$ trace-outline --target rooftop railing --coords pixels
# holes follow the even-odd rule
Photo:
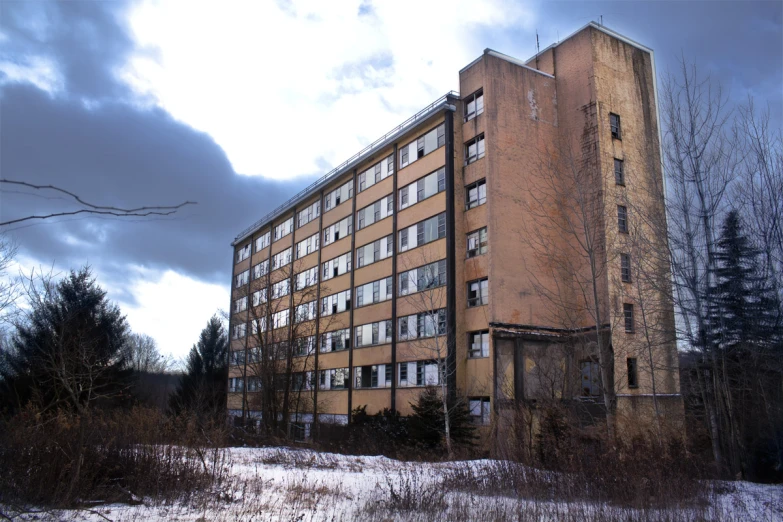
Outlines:
[[[290,198],[250,226],[245,229],[235,237],[234,243],[238,242],[262,226],[280,215],[290,208],[292,204],[312,192],[326,181],[342,172],[350,165],[363,156],[368,154],[383,144],[391,137],[405,129],[414,125],[427,117],[432,110],[445,103],[450,98],[459,98],[459,93],[455,91],[450,91],[422,109],[399,125],[376,140],[356,154],[345,161],[295,195]]]

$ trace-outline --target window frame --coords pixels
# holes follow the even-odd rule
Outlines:
[[[635,389],[639,388],[638,369],[638,359],[635,357],[626,357],[627,369],[627,381],[629,389]]]
[[[472,280],[467,282],[467,308],[473,308],[488,305],[489,297],[488,277],[484,277]],[[478,292],[477,296],[471,298],[470,296],[472,291],[470,286],[474,284],[478,284]],[[486,288],[486,293],[484,292],[484,288]]]
[[[479,206],[486,204],[487,199],[486,178],[484,178],[475,182],[465,186],[465,211],[470,210]],[[476,190],[476,197],[475,204],[471,204],[470,191],[475,188]],[[481,194],[481,187],[484,187],[484,195],[482,201]]]
[[[635,326],[634,305],[631,303],[623,303],[624,330],[625,332],[630,334],[635,333]]]
[[[621,281],[625,283],[632,283],[631,264],[631,254],[627,253],[620,253],[621,267]]]
[[[491,340],[488,329],[484,330],[480,330],[468,332],[468,359],[480,359],[489,357],[490,343]],[[476,350],[472,348],[475,344],[474,339],[476,335],[480,336],[480,347]],[[486,350],[485,348],[483,335],[486,335]],[[477,351],[478,355],[474,355]]]
[[[463,120],[464,122],[468,122],[482,114],[484,110],[483,95],[483,86],[473,93],[463,98],[463,105],[465,112]],[[472,102],[474,105],[474,110],[470,113],[469,108]],[[480,108],[478,107],[479,103],[477,102],[481,99]]]
[[[610,112],[609,115],[610,129],[611,135],[613,139],[622,140],[621,118],[618,114]]]
[[[488,249],[488,227],[485,226],[467,233],[466,236],[466,259],[474,258],[487,253]],[[477,234],[477,238],[478,247],[475,249],[470,249],[470,245],[471,235]],[[481,233],[483,230],[485,240],[481,242]],[[478,252],[472,255],[471,254],[472,251]]]
[[[482,133],[464,143],[464,166],[466,166],[476,162],[484,157],[486,152],[485,148],[486,146],[484,142],[485,140],[484,133]],[[476,154],[472,156],[470,153],[470,148],[472,145],[476,145]],[[478,146],[480,142],[482,146]]]
[[[614,158],[614,171],[615,181],[616,185],[621,186],[625,186],[624,160],[618,158]]]
[[[629,234],[628,211],[627,206],[623,205],[617,205],[618,215],[618,233]]]

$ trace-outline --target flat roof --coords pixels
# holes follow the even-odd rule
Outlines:
[[[309,198],[340,176],[346,173],[378,151],[392,143],[403,134],[444,110],[456,111],[456,107],[449,102],[454,98],[459,99],[459,94],[455,91],[450,91],[433,102],[378,139],[313,183],[292,197],[239,233],[230,245],[235,246],[250,236],[258,230],[269,224],[275,219],[285,213],[297,204]]]

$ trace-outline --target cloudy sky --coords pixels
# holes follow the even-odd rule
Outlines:
[[[457,89],[458,71],[488,47],[524,59],[534,54],[536,30],[543,48],[602,15],[604,24],[654,49],[660,76],[683,55],[723,84],[732,102],[752,97],[769,106],[777,126],[783,119],[783,4],[779,2],[652,2],[370,1],[116,1],[20,2],[1,0],[0,5],[0,174],[3,178],[63,186],[91,202],[116,206],[169,205],[188,200],[199,202],[167,218],[127,220],[74,217],[4,227],[20,244],[19,264],[24,267],[44,265],[64,270],[89,264],[112,298],[121,304],[134,330],[154,336],[164,351],[182,357],[216,309],[228,308],[233,236],[279,203],[445,92]],[[65,199],[4,186],[0,195],[0,221],[68,208]]]

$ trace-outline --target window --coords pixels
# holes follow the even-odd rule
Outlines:
[[[472,423],[478,425],[490,425],[490,397],[483,397],[481,398],[469,398],[469,407]]]
[[[251,335],[256,335],[262,333],[266,331],[266,317],[261,317],[256,319],[255,319],[250,322],[251,328]]]
[[[299,337],[294,340],[294,346],[293,355],[299,357],[309,355],[314,353],[315,349],[315,336],[309,336],[305,337]]]
[[[315,300],[309,302],[301,304],[296,306],[295,321],[298,322],[302,322],[316,319],[316,313],[317,309]]]
[[[475,307],[488,304],[488,278],[478,280],[469,282],[468,285],[468,307]]]
[[[598,396],[600,393],[600,367],[598,363],[594,361],[581,361],[580,365],[582,396]]]
[[[483,133],[475,138],[465,143],[465,165],[471,164],[479,159],[483,158],[485,153],[484,135]]]
[[[629,333],[633,333],[635,325],[634,322],[634,308],[633,304],[624,303],[623,306],[624,320],[625,332]]]
[[[336,368],[338,369],[321,370],[319,376],[319,388],[323,390],[347,389],[349,385],[349,377],[350,373],[348,368]]]
[[[440,169],[404,187],[399,190],[399,210],[404,209],[445,190],[445,167],[441,167]]]
[[[323,353],[346,350],[350,348],[350,329],[344,329],[323,333],[321,340],[321,346],[320,351]]]
[[[229,379],[229,392],[235,393],[238,392],[242,392],[244,389],[244,379],[240,377],[233,377]]]
[[[630,254],[624,253],[620,255],[621,261],[621,278],[623,282],[631,282],[631,259]]]
[[[399,291],[400,295],[406,295],[415,293],[424,290],[439,287],[446,284],[446,261],[445,259],[414,269],[399,274]]]
[[[233,339],[237,339],[244,338],[246,335],[246,327],[247,327],[246,323],[241,323],[243,324],[234,325],[233,329],[232,334]]]
[[[400,252],[412,249],[435,240],[446,237],[446,217],[445,212],[399,231]]]
[[[336,207],[342,203],[350,199],[353,195],[353,180],[350,180],[341,186],[325,195],[324,198],[324,212],[325,212]]]
[[[320,233],[317,233],[301,241],[296,244],[296,259],[303,257],[318,250],[319,246]]]
[[[350,289],[322,298],[322,304],[321,315],[326,316],[350,310],[351,306],[351,291]]]
[[[620,116],[611,112],[609,116],[610,118],[610,126],[612,138],[621,139],[621,133]]]
[[[439,378],[438,363],[435,361],[430,360],[426,361],[404,362],[398,364],[398,386],[403,387],[430,386],[439,384]]]
[[[287,341],[283,341],[281,342],[275,343],[268,346],[271,357],[277,360],[283,360],[287,358],[288,354],[289,345]]]
[[[234,301],[234,313],[238,313],[246,310],[247,308],[248,299],[247,296],[246,296]]]
[[[355,348],[385,344],[391,342],[392,332],[392,320],[383,321],[365,324],[355,327]]]
[[[361,192],[384,179],[393,174],[394,170],[393,157],[393,153],[357,176],[357,192]]]
[[[269,270],[269,260],[266,260],[253,266],[253,280],[257,279],[267,274]]]
[[[271,233],[267,232],[256,239],[256,253],[264,249],[269,246]]]
[[[351,253],[347,253],[323,263],[323,281],[345,274],[351,270]]]
[[[469,358],[480,358],[489,356],[489,330],[483,330],[485,331],[472,332],[468,334],[469,339],[468,342],[468,354]]]
[[[248,244],[236,251],[236,263],[238,263],[246,259],[250,256],[250,252],[251,246],[252,245]]]
[[[394,210],[393,195],[389,195],[371,204],[364,208],[357,211],[357,230],[360,230],[392,215]]]
[[[360,247],[356,249],[357,261],[357,269],[381,260],[385,259],[393,255],[393,234],[389,234],[391,235]]]
[[[356,287],[356,306],[357,308],[385,301],[391,299],[392,295],[392,276],[362,285]]]
[[[474,208],[485,203],[486,203],[486,183],[484,179],[467,186],[465,190],[466,198],[466,210]]]
[[[290,279],[284,279],[272,285],[272,299],[275,299],[286,296],[290,293]]]
[[[421,158],[445,144],[445,124],[441,124],[437,128],[433,129],[424,135],[404,146],[400,148],[400,168],[403,168]]]
[[[618,228],[619,232],[624,233],[628,233],[628,215],[626,206],[618,205]]]
[[[261,360],[261,348],[257,346],[247,350],[248,356],[248,363],[259,363]]]
[[[295,275],[295,289],[299,291],[318,283],[318,267],[313,267],[309,269],[299,273]]]
[[[291,263],[292,248],[290,247],[276,254],[272,258],[272,270],[278,269]]]
[[[638,388],[638,367],[636,358],[627,358],[627,364],[628,388]]]
[[[298,211],[297,218],[297,227],[301,227],[313,220],[319,217],[320,213],[320,200],[315,202],[299,212]]]
[[[323,230],[324,238],[324,246],[328,245],[350,235],[352,232],[353,220],[353,216],[347,216],[347,217]]]
[[[465,108],[465,112],[464,121],[467,122],[483,113],[484,104],[483,103],[483,89],[479,89],[478,91],[466,97],[463,101]]]
[[[614,168],[615,180],[617,185],[625,185],[624,170],[624,164],[623,160],[618,159],[614,158]]]
[[[235,281],[235,287],[238,288],[247,284],[249,281],[250,270],[246,270],[236,276]]]
[[[281,239],[291,233],[293,229],[293,216],[278,225],[274,227],[273,233],[274,241]]]
[[[308,390],[313,389],[315,383],[314,374],[311,370],[306,372],[300,372],[292,373],[292,386],[295,391]]]
[[[272,315],[272,325],[273,329],[281,328],[287,326],[289,321],[289,311],[287,309],[276,313]]]
[[[402,341],[407,340],[445,335],[446,331],[446,313],[445,308],[398,318],[398,327],[399,339]]]
[[[248,377],[246,380],[247,392],[257,392],[260,388],[261,382],[259,377]]]
[[[245,356],[245,350],[238,350],[234,351],[229,351],[229,365],[232,366],[243,365]]]
[[[355,388],[359,389],[364,388],[384,388],[391,387],[391,372],[386,370],[391,370],[391,364],[381,364],[377,365],[370,365],[354,368],[355,380]]]
[[[262,304],[267,302],[267,288],[264,288],[257,291],[252,294],[253,302],[253,306],[258,306]]]
[[[487,251],[487,226],[467,234],[467,257],[470,258],[485,254]]]

